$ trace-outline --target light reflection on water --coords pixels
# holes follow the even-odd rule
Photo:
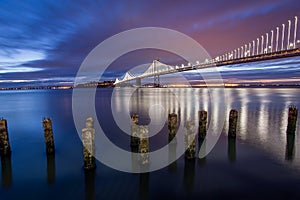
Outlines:
[[[245,89],[225,89],[228,103],[226,106],[226,117],[223,132],[226,136],[228,129],[228,117],[230,109],[236,109],[239,111],[238,126],[238,131],[237,135],[239,140],[252,145],[269,153],[273,157],[280,161],[284,162],[285,158],[287,121],[288,117],[288,107],[293,104],[300,107],[300,101],[298,98],[300,95],[300,90],[296,89],[263,89],[259,88]],[[141,123],[148,124],[150,120],[148,113],[152,105],[162,104],[167,113],[178,113],[180,118],[185,121],[192,120],[198,126],[199,117],[197,112],[204,109],[208,111],[209,121],[211,120],[210,126],[214,127],[218,125],[218,107],[222,104],[217,97],[211,103],[208,89],[195,89],[191,88],[179,89],[153,89],[143,88],[133,94],[138,96],[131,103],[131,113],[137,113],[140,115]],[[117,107],[119,113],[126,112],[121,108],[126,108],[126,105],[123,105],[122,98],[116,98],[112,105]],[[300,150],[296,148],[293,165],[300,170]],[[131,94],[133,89],[120,89],[120,95]],[[212,91],[218,97],[219,88]],[[212,105],[215,109],[213,114],[210,113]],[[297,147],[299,143],[296,137],[295,146]],[[299,129],[296,129],[296,135],[298,135]],[[157,112],[162,112],[162,110],[157,110]],[[213,115],[214,119],[209,118]],[[179,98],[177,102],[176,96]],[[300,123],[298,119],[298,127]]]
[[[190,197],[195,199],[200,196],[209,197],[213,191],[235,193],[237,187],[241,187],[240,194],[248,194],[249,190],[264,193],[258,189],[264,187],[265,192],[280,191],[266,186],[277,182],[277,188],[282,189],[282,185],[289,186],[282,191],[292,190],[293,183],[299,183],[299,179],[292,179],[296,176],[300,178],[300,153],[298,140],[300,120],[297,121],[296,138],[286,136],[288,106],[292,104],[300,108],[300,89],[247,89],[225,89],[227,101],[225,112],[226,119],[220,140],[211,153],[204,159],[198,159],[194,162],[188,162],[181,158],[166,168],[155,172],[138,176],[115,171],[97,162],[97,171],[93,174],[84,174],[83,170],[82,151],[81,142],[76,132],[72,118],[71,97],[71,91],[9,91],[1,92],[0,99],[0,115],[8,119],[9,133],[12,150],[12,157],[7,164],[7,173],[1,174],[2,182],[4,177],[11,189],[0,188],[0,197],[5,199],[11,197],[19,198],[24,197],[53,199],[58,197],[66,199],[73,198],[83,199],[84,197],[106,198],[121,197],[134,199],[161,196]],[[131,108],[130,112],[139,114],[141,124],[149,124],[151,115],[160,118],[161,112],[150,106],[162,104],[166,113],[177,113],[183,121],[193,120],[198,130],[198,110],[207,110],[210,124],[214,129],[218,124],[218,114],[222,101],[217,98],[210,102],[208,89],[170,89],[160,88],[152,89],[146,88],[138,90],[133,96],[128,106],[122,99],[134,89],[123,88],[116,91],[117,98],[110,100],[112,89],[98,89],[96,97],[99,119],[108,129],[112,139],[123,147],[129,147],[130,139],[113,123],[110,106],[114,106],[118,113],[123,113],[127,107]],[[44,153],[45,149],[41,122],[43,117],[52,117],[56,150],[55,160],[48,159]],[[227,140],[229,109],[237,109],[239,113],[236,142]],[[160,146],[165,145],[168,141],[166,124],[157,122],[156,126],[164,125],[162,132],[153,138],[152,142],[156,143]],[[176,146],[169,146],[169,151],[176,151]],[[211,91],[218,97],[218,88]],[[295,173],[290,173],[289,168],[297,169]],[[259,180],[261,185],[256,185]],[[173,155],[169,154],[171,160]]]

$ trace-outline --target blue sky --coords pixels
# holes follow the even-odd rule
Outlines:
[[[48,84],[71,84],[81,63],[90,51],[101,42],[109,37],[122,31],[134,28],[151,26],[168,28],[176,30],[186,34],[200,43],[213,57],[230,51],[253,40],[297,15],[299,16],[300,5],[297,0],[258,0],[250,1],[228,0],[192,1],[91,1],[55,1],[51,0],[29,1],[0,0],[0,86]],[[224,78],[228,80],[283,79],[287,80],[300,78],[299,73],[299,59],[295,58],[294,60],[289,60],[292,64],[292,68],[286,68],[287,64],[283,65],[284,60],[276,63],[268,68],[260,69],[251,63],[245,71],[241,65],[233,70],[231,66],[220,69]],[[158,56],[162,61],[172,64],[181,61],[173,56],[157,51],[147,52],[137,52],[139,59],[134,53],[124,56],[113,63],[106,74],[106,79],[113,79],[120,76],[132,66],[147,63]],[[265,67],[266,63],[258,66]]]

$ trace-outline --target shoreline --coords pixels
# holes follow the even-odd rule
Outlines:
[[[199,86],[185,87],[139,87],[144,89],[149,88],[149,89],[160,88],[164,88],[168,89],[175,88],[183,88],[181,89],[190,88],[231,88],[244,89],[249,88],[276,89],[297,89],[299,88],[300,90],[300,85],[266,85],[262,86],[258,85],[252,85],[250,86],[230,86],[218,87],[214,86],[210,87]],[[35,87],[15,88],[0,88],[0,91],[10,91],[14,90],[16,91],[35,90],[63,90],[82,89],[87,89],[96,88],[94,87],[80,87],[66,86],[60,87],[54,86],[56,87],[48,86],[46,87]],[[97,89],[110,89],[115,87],[97,87]],[[136,87],[124,87],[125,88],[138,88]],[[118,88],[122,88],[122,87],[118,87]]]

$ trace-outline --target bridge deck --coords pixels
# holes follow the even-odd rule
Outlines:
[[[204,63],[197,65],[195,65],[180,67],[177,69],[159,72],[160,73],[154,73],[137,76],[131,79],[123,80],[119,81],[118,84],[138,79],[169,74],[187,71],[198,69],[203,69],[213,67],[219,67],[228,65],[241,64],[246,63],[263,61],[276,59],[285,58],[289,57],[300,56],[300,48],[289,50],[288,50],[277,52],[259,55],[246,57],[244,58],[235,59],[210,63]]]

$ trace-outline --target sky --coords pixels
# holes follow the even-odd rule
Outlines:
[[[72,84],[80,66],[90,51],[103,41],[112,36],[121,32],[135,28],[148,27],[162,27],[182,32],[195,40],[204,47],[207,52],[213,57],[226,53],[257,38],[289,20],[293,20],[295,15],[299,16],[300,4],[298,0],[261,0],[243,1],[239,0],[179,1],[175,0],[169,1],[152,0],[148,1],[97,1],[89,0],[85,1],[67,0],[63,1],[47,0],[36,1],[32,0],[21,1],[7,0],[0,0],[0,87],[5,87],[25,85],[31,85]],[[287,60],[275,61],[271,63],[249,64],[241,66],[228,66],[220,68],[223,78],[229,81],[243,82],[243,80],[250,82],[264,79],[278,81],[289,80],[298,81],[300,68],[300,58],[295,58]],[[182,60],[173,55],[165,52],[144,50],[140,52],[133,52],[123,56],[114,62],[106,72],[104,79],[113,80],[117,77],[121,77],[129,69],[140,64],[147,63],[158,57],[164,62],[170,64],[176,64]],[[99,66],[105,58],[100,57]],[[190,73],[192,79],[198,79]]]

